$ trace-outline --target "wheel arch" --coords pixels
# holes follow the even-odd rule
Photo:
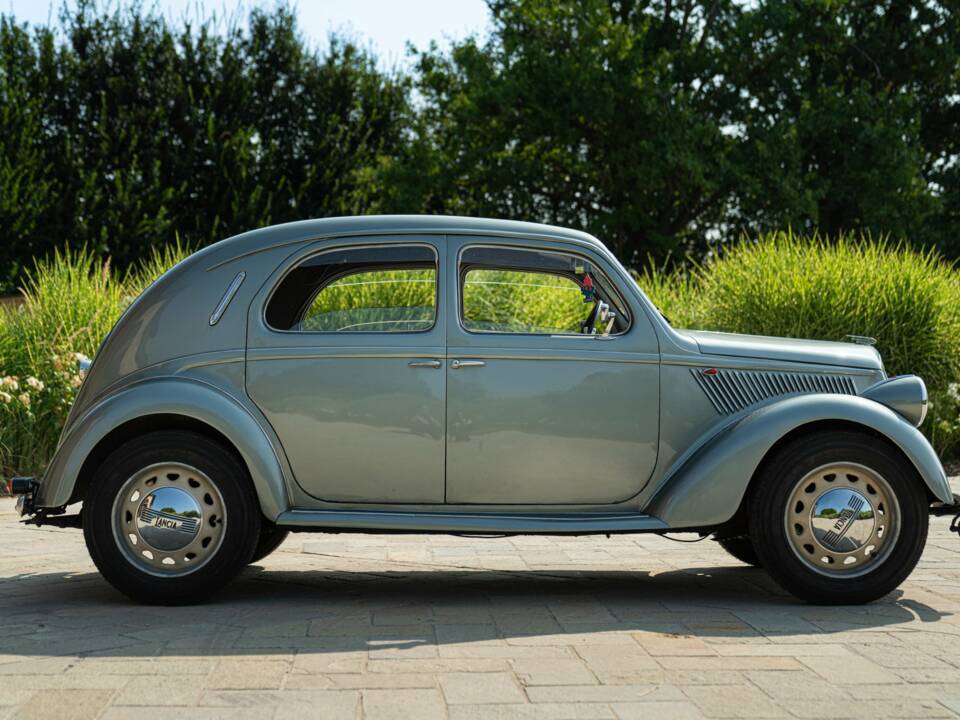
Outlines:
[[[70,426],[44,476],[40,489],[39,506],[56,507],[82,500],[96,469],[107,456],[124,442],[146,432],[175,429],[193,431],[216,440],[237,455],[252,480],[264,516],[271,521],[289,507],[283,469],[279,455],[257,420],[235,399],[208,384],[186,379],[165,379],[141,383],[120,391],[97,404]]]
[[[182,430],[194,432],[216,441],[229,450],[249,472],[249,468],[234,443],[225,435],[212,426],[191,416],[172,413],[157,413],[134,418],[115,427],[99,440],[87,455],[80,468],[69,502],[74,502],[82,500],[96,470],[112,452],[128,441],[151,432],[165,430]]]
[[[725,426],[693,452],[682,458],[670,469],[646,506],[645,512],[661,519],[673,528],[704,528],[735,524],[742,511],[744,501],[766,462],[785,444],[805,434],[830,429],[855,429],[883,439],[915,468],[932,500],[948,501],[952,495],[944,470],[935,452],[920,432],[887,407],[862,397],[833,395],[805,395],[788,398],[762,407]]]
[[[737,510],[730,523],[738,527],[745,523],[748,501],[766,467],[784,447],[804,437],[829,432],[853,432],[872,437],[883,443],[916,470],[916,466],[899,445],[892,441],[888,436],[861,422],[839,419],[824,419],[810,422],[796,427],[777,440],[768,450],[752,474]],[[923,482],[923,487],[930,501],[934,502],[938,499],[927,482]]]

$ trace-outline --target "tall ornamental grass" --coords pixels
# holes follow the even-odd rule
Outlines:
[[[0,479],[4,480],[15,472],[40,473],[53,451],[64,421],[80,384],[79,361],[85,357],[93,357],[101,342],[125,309],[156,277],[188,254],[185,248],[176,244],[153,253],[129,273],[119,274],[112,270],[109,260],[100,260],[87,250],[65,250],[37,263],[23,284],[23,304],[0,308]]]
[[[849,334],[875,337],[889,375],[913,373],[924,377],[932,396],[933,409],[923,428],[942,452],[954,452],[960,440],[960,389],[953,384],[960,380],[960,276],[933,251],[920,252],[883,240],[847,235],[833,241],[818,236],[808,237],[780,231],[754,240],[741,240],[705,263],[667,274],[650,267],[637,280],[676,326],[763,335],[843,341]]]

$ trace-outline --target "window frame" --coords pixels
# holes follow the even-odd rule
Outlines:
[[[326,248],[307,254],[293,262],[273,285],[261,309],[261,320],[264,326],[269,332],[287,335],[304,336],[320,335],[327,336],[346,337],[366,335],[385,336],[409,335],[431,333],[436,329],[440,315],[441,259],[437,249],[433,244],[424,242],[389,242],[387,243],[359,243]],[[325,283],[314,289],[298,312],[298,321],[294,326],[288,329],[275,328],[267,319],[267,311],[277,291],[292,273],[305,263],[326,254],[355,250],[370,249],[395,249],[412,247],[429,249],[434,259],[434,313],[433,322],[429,327],[417,330],[389,331],[366,330],[352,331],[309,330],[299,329],[307,312],[321,291],[335,282],[351,275],[373,271],[369,269],[349,270],[334,275]],[[416,269],[407,267],[393,267],[392,269]]]
[[[500,335],[520,337],[557,338],[583,338],[588,340],[620,338],[628,334],[634,325],[630,307],[616,283],[610,278],[610,274],[593,258],[584,253],[573,250],[483,242],[463,245],[458,251],[456,259],[456,316],[459,329],[471,336]],[[525,252],[564,255],[581,259],[591,264],[602,277],[623,310],[623,316],[627,324],[623,331],[607,335],[578,333],[548,333],[516,332],[496,330],[471,330],[465,326],[463,293],[466,275],[463,269],[463,256],[468,250],[479,249],[501,250],[505,249]],[[494,267],[478,264],[469,266],[469,269],[491,269],[508,270],[516,272],[535,272],[571,279],[564,274],[551,271],[512,266]]]

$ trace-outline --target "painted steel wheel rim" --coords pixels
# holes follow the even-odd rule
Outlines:
[[[817,573],[833,578],[850,578],[862,576],[883,563],[895,546],[900,532],[901,514],[897,498],[886,480],[874,470],[861,464],[841,462],[821,466],[806,474],[794,487],[790,493],[784,515],[784,527],[791,549],[806,566]]]
[[[227,519],[223,498],[216,486],[205,473],[183,463],[169,462],[151,465],[140,470],[127,480],[115,500],[112,513],[112,527],[115,540],[128,561],[140,570],[151,575],[169,577],[182,576],[195,572],[215,555],[223,540]]]

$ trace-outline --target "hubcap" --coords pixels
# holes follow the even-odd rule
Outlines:
[[[178,488],[163,487],[148,494],[141,500],[136,513],[137,519],[136,524],[139,535],[153,548],[166,551],[179,550],[191,543],[200,531],[203,520],[200,505],[189,493]]]
[[[862,493],[846,488],[836,488],[823,493],[815,502],[811,517],[811,523],[815,539],[824,547],[835,552],[852,552],[864,547],[873,535],[873,531],[876,526],[876,516],[872,505]]]
[[[179,463],[163,463],[146,467],[128,479],[115,500],[113,514],[113,532],[119,547],[130,562],[147,573],[166,576],[184,575],[196,571],[215,554],[223,538],[226,520],[224,504],[218,489],[205,474],[193,467]]]
[[[805,475],[792,490],[785,514],[785,531],[795,554],[809,567],[819,573],[830,576],[852,577],[864,574],[882,562],[894,547],[900,528],[900,510],[894,494],[885,480],[875,471],[865,466],[853,463],[836,463],[822,466]]]

